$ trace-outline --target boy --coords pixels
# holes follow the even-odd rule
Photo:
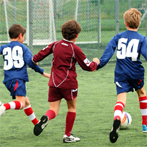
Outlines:
[[[44,76],[49,78],[50,74],[45,73],[44,70],[39,67],[32,62],[32,55],[28,48],[24,45],[23,45],[25,33],[26,31],[24,27],[18,24],[13,24],[9,29],[9,37],[11,38],[11,42],[7,44],[0,46],[0,52],[3,56],[4,62],[4,80],[3,82],[9,91],[10,91],[12,98],[17,100],[8,103],[2,104],[2,102],[0,102],[0,116],[5,113],[6,110],[15,109],[15,110],[24,109],[25,114],[26,114],[35,126],[38,122],[38,121],[31,107],[29,100],[26,96],[26,87],[25,82],[29,82],[27,71],[27,63],[29,67],[30,67]]]
[[[54,118],[58,115],[61,99],[63,98],[65,99],[67,103],[68,111],[66,117],[66,121],[65,134],[63,137],[63,142],[75,142],[80,141],[80,138],[76,137],[74,137],[71,133],[75,119],[76,115],[76,107],[78,88],[78,83],[76,78],[77,76],[75,66],[75,65],[77,61],[82,68],[83,69],[88,71],[92,71],[96,70],[99,61],[96,57],[95,62],[90,62],[86,57],[82,51],[78,46],[74,44],[81,30],[81,28],[77,21],[73,20],[69,20],[62,25],[62,35],[64,39],[54,42],[49,45],[33,57],[33,62],[38,62],[45,58],[47,56],[53,53],[52,67],[51,72],[51,76],[49,82],[49,90],[48,97],[49,105],[49,109],[43,117],[42,115],[40,122],[34,126],[34,134],[37,136],[41,133],[50,120]]]
[[[131,8],[129,10],[124,13],[124,18],[125,22],[124,22],[127,29],[127,31],[118,34],[111,39],[106,48],[100,60],[100,64],[98,65],[97,69],[101,68],[106,65],[106,64],[112,56],[114,54],[116,47],[117,49],[116,57],[117,57],[115,72],[115,80],[117,92],[117,100],[116,104],[114,108],[114,120],[112,129],[110,133],[110,140],[112,143],[116,142],[116,141],[118,137],[118,131],[120,127],[122,114],[126,103],[126,98],[127,92],[132,91],[133,93],[133,88],[135,89],[138,95],[139,99],[140,108],[142,115],[142,124],[143,132],[147,132],[147,98],[144,86],[144,69],[142,65],[141,66],[142,62],[139,59],[141,54],[143,55],[146,60],[147,60],[147,38],[137,32],[137,28],[138,28],[140,24],[141,14],[137,9]],[[95,59],[92,60],[95,61]]]

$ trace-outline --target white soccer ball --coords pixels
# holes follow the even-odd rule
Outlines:
[[[123,112],[123,114],[121,120],[121,124],[120,129],[127,129],[131,124],[132,123],[132,119],[131,115],[127,112]]]

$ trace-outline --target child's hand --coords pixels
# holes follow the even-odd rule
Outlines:
[[[100,64],[100,60],[97,58],[93,58],[93,61],[97,63],[99,65]]]
[[[37,61],[36,63],[33,63],[37,65],[38,65]]]
[[[33,61],[33,57],[32,60],[32,62],[36,65],[38,65],[38,63]]]
[[[43,72],[43,76],[49,78],[50,78],[50,74]]]

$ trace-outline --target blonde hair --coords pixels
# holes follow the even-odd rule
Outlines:
[[[138,10],[134,8],[131,8],[129,9],[125,12],[123,17],[128,26],[128,27],[133,28],[135,29],[139,27],[140,24],[141,14]]]

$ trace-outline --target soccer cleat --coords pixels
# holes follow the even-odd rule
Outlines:
[[[143,132],[146,133],[147,133],[147,125],[142,125]]]
[[[76,142],[80,141],[80,138],[76,137],[75,137],[71,134],[69,137],[66,135],[63,136],[63,143],[67,143]]]
[[[109,138],[112,143],[115,143],[117,141],[118,137],[118,132],[120,128],[121,121],[119,119],[115,119],[113,125],[112,129],[110,133]]]
[[[48,116],[44,115],[43,115],[40,120],[39,123],[36,124],[34,128],[34,134],[37,136],[40,134],[47,125],[49,121]]]
[[[5,107],[4,107],[2,102],[0,100],[0,118],[1,116],[1,115],[5,113]]]

